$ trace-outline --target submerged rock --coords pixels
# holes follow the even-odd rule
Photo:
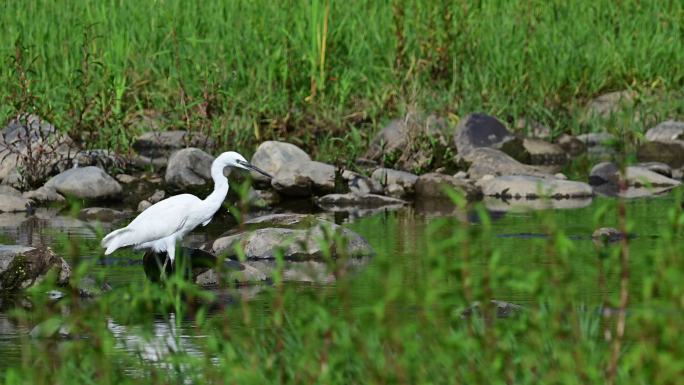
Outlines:
[[[120,195],[122,191],[121,185],[113,178],[106,173],[102,169],[92,166],[70,169],[63,172],[50,179],[45,185],[45,187],[54,188],[58,193],[68,196],[73,196],[80,199],[101,199],[114,198]]]
[[[415,185],[416,195],[418,199],[449,199],[445,189],[450,188],[455,190],[460,193],[469,200],[475,200],[481,198],[481,192],[478,187],[463,180],[449,175],[433,173],[429,173],[420,176]]]
[[[221,237],[213,243],[213,252],[217,254],[226,254],[230,256],[236,256],[236,247],[240,247],[244,252],[245,257],[249,259],[274,259],[277,253],[281,253],[286,260],[298,260],[319,259],[327,255],[334,257],[345,255],[355,257],[372,255],[373,251],[368,242],[358,234],[350,230],[327,221],[307,216],[269,216],[262,221],[250,223],[262,227],[254,230]],[[279,222],[281,227],[265,227],[270,221],[272,225],[274,221]],[[326,242],[330,247],[325,247]],[[302,227],[310,223],[312,225]],[[300,228],[292,228],[296,226]]]
[[[619,241],[625,238],[625,234],[624,234],[617,229],[609,227],[603,227],[598,229],[593,232],[592,237],[595,241],[596,240],[603,242],[614,242]]]
[[[109,208],[97,207],[88,207],[90,208],[85,208],[80,211],[78,217],[83,220],[98,220],[104,222],[109,222],[125,218],[129,215],[125,212],[120,211]]]
[[[307,162],[311,161],[310,157],[307,153],[297,146],[291,143],[275,141],[265,141],[258,146],[252,158],[250,163],[259,168],[274,176],[278,174],[281,169],[288,167],[295,169]],[[265,182],[269,182],[269,178],[261,174],[255,172],[251,172],[252,179],[256,181]]]
[[[211,167],[214,157],[197,148],[186,148],[175,152],[170,156],[165,175],[165,180],[167,184],[173,188],[182,189],[195,188],[203,186],[211,179]]]
[[[323,196],[317,199],[316,203],[323,209],[333,211],[350,207],[365,208],[396,207],[406,206],[407,202],[400,199],[380,195],[372,194],[361,195],[349,193],[350,194],[331,194]]]
[[[55,255],[53,251],[49,248],[39,248],[16,245],[0,245],[0,292],[7,293],[25,289],[41,281],[50,271],[54,271],[57,275],[57,283],[61,285],[67,284],[71,274],[71,269],[64,259]]]
[[[528,176],[500,176],[492,179],[483,181],[479,183],[485,196],[497,197],[505,200],[512,199],[532,199],[544,197],[556,199],[585,198],[593,196],[593,192],[592,187],[585,183],[551,178],[543,178]]]

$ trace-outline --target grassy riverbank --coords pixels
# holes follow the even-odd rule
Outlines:
[[[67,2],[9,0],[0,5],[0,55],[4,61],[0,78],[0,116],[3,122],[19,110],[36,110],[92,147],[111,147],[126,151],[132,138],[156,122],[163,128],[176,127],[207,132],[223,140],[223,147],[252,151],[256,142],[273,137],[300,143],[321,160],[361,153],[374,132],[388,120],[412,110],[435,112],[453,119],[473,111],[485,111],[511,122],[521,116],[541,121],[557,132],[602,129],[595,125],[580,127],[581,110],[588,100],[604,92],[628,89],[636,90],[639,121],[629,118],[618,128],[642,133],[647,123],[684,114],[681,92],[684,78],[679,66],[684,60],[684,5],[675,1],[572,2],[376,1],[332,2],[326,0],[274,2],[262,1],[205,1],[194,5],[178,0],[159,1]],[[344,139],[345,146],[331,146],[333,136]],[[140,124],[141,113],[153,117]]]

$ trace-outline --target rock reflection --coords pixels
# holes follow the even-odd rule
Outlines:
[[[492,197],[486,197],[483,201],[486,208],[491,211],[498,212],[520,211],[533,210],[562,209],[577,209],[589,206],[592,202],[592,198],[568,199],[514,199],[504,200]]]

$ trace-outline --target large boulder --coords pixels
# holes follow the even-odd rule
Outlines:
[[[579,198],[584,198],[593,196],[593,191],[591,186],[585,183],[572,181],[549,178],[542,178],[530,176],[501,176],[479,182],[484,196],[495,197],[501,198],[505,200],[510,199],[531,199],[544,197],[556,199]]]
[[[418,200],[429,199],[448,199],[448,194],[444,191],[449,188],[453,189],[459,192],[469,200],[478,200],[481,196],[481,192],[478,187],[463,180],[449,175],[434,173],[429,173],[420,176],[415,184],[416,196]]]
[[[26,211],[31,207],[32,201],[21,196],[10,195],[4,194],[0,194],[0,212],[22,212]]]
[[[372,255],[374,253],[368,242],[362,237],[353,231],[327,221],[309,216],[299,215],[283,215],[275,216],[271,215],[245,224],[249,230],[239,233],[234,233],[218,238],[213,244],[213,253],[231,256],[237,256],[236,248],[241,247],[247,259],[274,259],[279,252],[287,260],[299,260],[320,259],[327,255],[334,257],[342,255],[355,257]],[[325,247],[326,242],[329,247]]]
[[[382,187],[385,194],[393,197],[402,198],[413,195],[415,192],[415,185],[418,179],[417,175],[403,171],[385,168],[379,168],[374,171],[371,176],[371,179],[379,183]]]
[[[646,140],[651,141],[684,141],[684,122],[670,120],[663,122],[648,130],[645,135]]]
[[[500,151],[489,148],[478,148],[469,152],[465,158],[471,164],[468,170],[468,174],[470,178],[476,180],[481,178],[486,175],[500,176],[501,175],[527,175],[543,177],[551,176],[534,166],[522,164],[508,155]]]
[[[335,167],[331,165],[315,161],[307,161],[299,163],[296,168],[293,165],[280,168],[271,181],[273,188],[281,194],[289,196],[302,197],[314,194],[326,194],[334,192],[335,188]]]
[[[16,245],[0,245],[0,292],[13,292],[27,288],[41,281],[45,277],[48,272],[53,271],[56,273],[57,283],[61,285],[67,284],[72,270],[63,258],[56,256],[52,250],[48,248],[39,248]]]
[[[59,193],[66,196],[72,196],[81,199],[104,199],[118,197],[122,191],[122,187],[114,178],[110,176],[101,169],[93,166],[69,169],[51,178],[44,186],[55,189]]]
[[[68,136],[58,132],[52,124],[34,115],[23,114],[8,122],[10,123],[0,131],[0,181],[4,184],[8,184],[17,187],[23,187],[35,185],[45,180],[50,176],[60,163],[72,158],[76,152],[73,142]]]
[[[304,151],[295,145],[287,142],[271,141],[265,141],[258,146],[251,160],[253,165],[275,176],[281,169],[286,168],[296,169],[300,165],[305,163],[311,161],[310,156]],[[251,176],[255,181],[268,182],[270,178],[252,171]]]
[[[480,113],[475,113],[467,116],[462,119],[456,127],[453,142],[457,149],[458,154],[465,157],[471,151],[478,148],[489,148],[500,149],[507,148],[506,153],[517,152],[522,151],[522,144],[521,140],[512,134],[503,123],[494,117]]]
[[[169,160],[165,175],[165,181],[171,188],[184,190],[190,188],[195,188],[203,186],[211,179],[211,165],[214,160],[214,157],[197,148],[185,148],[172,154]]]

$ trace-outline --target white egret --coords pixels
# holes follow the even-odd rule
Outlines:
[[[128,226],[109,233],[102,241],[102,247],[106,248],[105,255],[109,255],[117,249],[128,246],[132,246],[137,249],[151,249],[157,252],[166,252],[172,265],[175,257],[175,245],[188,233],[201,224],[206,226],[221,206],[229,189],[228,179],[224,176],[224,168],[232,167],[255,171],[271,178],[268,173],[250,164],[242,155],[232,151],[223,153],[214,160],[211,167],[211,176],[214,182],[214,190],[206,199],[202,200],[192,194],[181,194],[167,198],[151,206],[138,215]],[[165,261],[163,270],[167,266]]]

